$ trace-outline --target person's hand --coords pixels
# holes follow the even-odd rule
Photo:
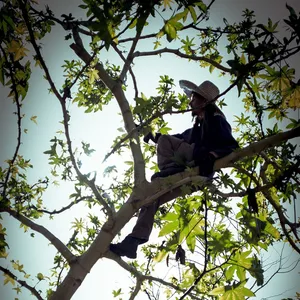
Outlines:
[[[207,177],[213,174],[213,168],[216,158],[212,153],[206,152],[202,152],[199,156],[196,163],[199,168],[199,175]]]
[[[145,143],[148,143],[150,139],[155,143],[159,142],[158,141],[158,139],[161,135],[161,133],[157,133],[156,132],[155,137],[152,132],[150,132],[146,135],[145,135],[143,139]]]
[[[150,132],[144,136],[143,141],[146,143],[148,143],[150,139],[153,141],[154,141],[154,137],[152,132]]]

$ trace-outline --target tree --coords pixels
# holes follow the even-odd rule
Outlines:
[[[299,120],[291,118],[292,111],[299,108],[300,82],[295,76],[295,71],[289,63],[300,50],[300,17],[291,6],[287,5],[288,18],[282,21],[287,29],[283,37],[279,35],[280,24],[269,19],[266,24],[256,22],[254,12],[245,8],[241,22],[233,23],[225,19],[222,27],[207,26],[214,1],[209,2],[176,0],[124,1],[84,0],[80,7],[86,14],[80,19],[70,14],[55,15],[49,6],[41,8],[35,0],[1,1],[0,50],[0,82],[9,90],[8,97],[15,105],[18,131],[15,150],[0,170],[1,203],[0,208],[2,219],[8,216],[34,235],[43,235],[56,249],[51,277],[36,274],[37,280],[46,282],[46,290],[40,291],[28,282],[29,275],[21,262],[13,260],[9,254],[9,239],[5,222],[1,223],[1,267],[5,284],[12,284],[17,293],[26,288],[39,299],[71,299],[91,269],[101,258],[113,260],[135,277],[136,284],[131,291],[130,300],[143,290],[151,300],[156,298],[152,293],[155,283],[160,283],[167,295],[176,294],[177,299],[245,299],[266,285],[263,266],[259,258],[260,251],[267,250],[276,242],[286,242],[295,252],[300,253],[298,232],[300,224],[296,216],[289,216],[286,209],[293,207],[299,192],[299,152],[293,139],[300,136]],[[168,54],[209,69],[213,76],[221,76],[228,79],[228,87],[221,93],[221,97],[236,88],[244,110],[235,120],[241,149],[217,161],[214,166],[218,176],[211,183],[198,175],[197,167],[164,179],[146,181],[146,169],[157,170],[154,160],[156,147],[141,143],[141,137],[151,130],[168,133],[167,115],[189,113],[187,97],[182,93],[175,92],[176,85],[170,75],[161,75],[156,95],[148,96],[140,91],[134,63],[146,57],[154,57],[158,61]],[[132,159],[125,162],[124,172],[120,171],[121,166],[112,165],[106,168],[104,176],[109,177],[109,187],[103,186],[101,175],[82,171],[81,166],[84,155],[90,155],[95,151],[89,142],[82,141],[81,147],[75,146],[70,128],[72,120],[72,108],[77,107],[87,114],[102,114],[117,101],[124,124],[105,159],[131,154]],[[44,152],[51,169],[47,171],[31,164],[31,158],[21,153],[27,130],[22,126],[28,114],[24,114],[23,107],[32,86],[31,73],[36,67],[41,69],[52,96],[61,105],[63,130],[50,139],[50,148]],[[142,206],[155,201],[158,197],[177,200],[167,204],[158,212],[156,226],[164,240],[162,244],[148,244],[142,248],[142,258],[128,263],[108,250],[109,244]],[[64,30],[67,47],[71,48],[75,56],[70,61],[67,56],[62,67],[64,79],[62,86],[57,85],[46,58],[43,54],[43,40],[58,26]],[[39,223],[48,216],[53,217],[73,209],[83,203],[87,205],[88,213],[74,220],[68,242],[64,242]],[[47,193],[57,181],[60,187],[70,183],[74,189],[70,194],[68,205],[50,210],[51,203],[43,201]],[[154,270],[163,259],[167,265],[180,260],[182,272],[167,279],[151,276]],[[106,53],[117,53],[117,61],[105,61]],[[33,167],[40,172],[34,183],[29,175]],[[122,293],[120,288],[112,294],[117,297]],[[158,30],[148,33],[154,23]],[[219,105],[224,108],[226,102],[221,98]],[[133,99],[128,98],[131,88],[134,92]],[[270,125],[265,116],[276,123]],[[37,122],[35,114],[30,120]],[[250,278],[253,285],[246,284]]]

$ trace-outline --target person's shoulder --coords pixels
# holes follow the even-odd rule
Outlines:
[[[215,113],[214,116],[215,118],[220,119],[226,120],[226,119],[225,115],[219,113]]]
[[[215,114],[213,118],[213,122],[215,125],[215,126],[230,130],[231,130],[231,127],[225,116],[220,114]]]

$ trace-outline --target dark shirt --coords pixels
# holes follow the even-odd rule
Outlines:
[[[186,130],[180,134],[175,134],[174,136],[185,140],[187,143],[191,144],[195,143],[193,157],[196,163],[198,159],[204,153],[213,151],[217,154],[218,158],[226,156],[239,147],[237,142],[232,135],[232,131],[230,125],[224,117],[219,115],[211,115],[205,117],[205,119],[194,125],[194,127]]]

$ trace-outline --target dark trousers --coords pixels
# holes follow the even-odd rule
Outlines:
[[[159,206],[178,197],[182,194],[182,192],[181,188],[175,188],[174,190],[162,196],[153,203],[147,206],[145,206],[140,209],[138,218],[136,223],[133,229],[131,234],[129,234],[129,236],[137,238],[143,241],[140,244],[148,242],[153,226],[156,211],[158,210]]]
[[[176,161],[180,160],[190,164],[193,158],[193,152],[194,144],[190,145],[183,140],[169,135],[163,135],[158,139],[157,148],[157,156],[158,166],[160,170],[164,170],[170,167],[176,166]],[[158,210],[159,206],[180,196],[182,192],[181,188],[177,188],[170,192],[169,192],[158,199],[153,203],[151,205],[145,206],[140,209],[138,218],[136,224],[133,229],[131,234],[129,236],[141,239],[143,243],[147,242],[151,233],[154,221],[155,214]]]

